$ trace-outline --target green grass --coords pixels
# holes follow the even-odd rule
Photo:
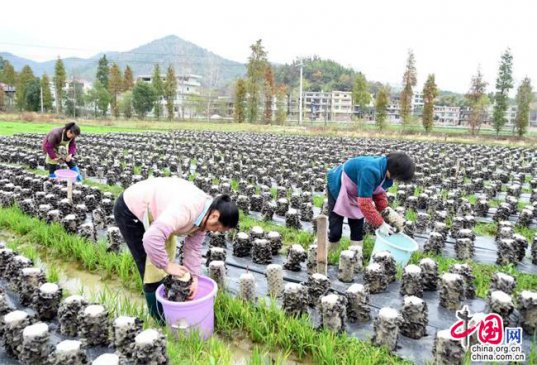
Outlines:
[[[413,254],[410,262],[416,264],[424,257],[430,257],[437,262],[440,273],[447,272],[450,266],[455,263],[467,263],[471,266],[475,277],[476,291],[477,296],[481,298],[486,298],[490,286],[490,282],[493,274],[497,272],[501,272],[506,273],[515,277],[517,283],[513,298],[516,298],[519,292],[523,290],[537,290],[537,275],[528,274],[519,272],[513,265],[503,266],[478,263],[471,261],[463,261],[452,258],[448,258],[441,256],[428,255],[422,252],[418,252]]]
[[[496,222],[491,222],[489,223],[480,223],[476,224],[473,230],[476,235],[483,236],[495,236],[497,232],[497,228],[498,226]],[[535,236],[537,232],[537,229],[533,228],[523,227],[524,226],[515,225],[514,229],[515,233],[521,234],[523,236],[527,239],[529,244],[531,245]]]
[[[465,197],[469,202],[470,204],[474,205],[477,201],[477,196],[474,194],[470,195],[465,196]]]
[[[38,122],[40,123],[17,121],[1,121],[0,135],[10,135],[20,133],[48,133],[51,129],[56,128],[65,124],[65,121],[61,121],[54,123],[46,123]],[[104,122],[101,126],[97,125],[89,125],[81,121],[77,122],[82,126],[82,133],[95,133],[99,134],[115,132],[136,132],[136,129],[125,127],[107,126]]]
[[[234,191],[238,191],[239,189],[239,184],[237,180],[233,179],[231,179],[230,182],[231,189]]]
[[[405,219],[409,221],[416,221],[417,219],[417,212],[411,209],[408,209],[405,213]]]
[[[388,353],[386,349],[372,346],[368,343],[360,341],[345,334],[337,335],[324,330],[318,331],[312,327],[308,318],[304,316],[299,318],[288,317],[274,302],[259,301],[257,305],[251,303],[239,301],[226,294],[217,296],[216,307],[216,322],[219,328],[219,332],[225,337],[234,338],[237,331],[247,333],[254,343],[264,344],[271,350],[281,350],[285,352],[292,353],[300,359],[311,359],[314,364],[389,364],[408,363]]]
[[[489,223],[477,223],[474,227],[473,231],[476,235],[483,236],[495,236],[497,231],[497,224],[496,222],[493,222]]]
[[[252,351],[251,357],[247,364],[250,365],[283,365],[285,362],[288,355],[280,353],[275,358],[265,351],[263,351],[259,346],[255,346]]]
[[[340,245],[338,249],[328,253],[328,263],[332,265],[338,265],[341,251],[346,250],[350,244],[350,240],[346,238],[342,238],[340,241]],[[375,236],[369,234],[365,236],[363,242],[363,254],[364,262],[368,262],[371,256],[375,242]]]
[[[316,195],[314,196],[313,197],[313,204],[314,206],[319,208],[322,209],[324,203],[325,197],[324,195]]]
[[[530,246],[532,245],[537,229],[533,229],[517,225],[514,228],[515,233],[521,234],[523,236],[527,239]]]

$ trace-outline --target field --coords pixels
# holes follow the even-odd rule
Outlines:
[[[535,362],[531,321],[523,315],[537,307],[525,308],[525,291],[537,292],[537,246],[533,246],[535,235],[537,164],[533,136],[523,140],[466,137],[457,129],[439,129],[431,136],[404,134],[395,129],[380,135],[368,127],[272,126],[182,122],[178,123],[133,121],[121,122],[83,121],[78,164],[87,176],[83,185],[75,185],[74,205],[86,205],[85,209],[53,204],[63,198],[62,186],[49,186],[49,199],[42,190],[47,178],[42,166],[41,138],[59,123],[26,122],[8,118],[0,123],[2,146],[0,154],[0,229],[9,248],[27,257],[43,270],[47,280],[64,286],[83,274],[94,276],[84,285],[64,287],[63,296],[80,292],[106,307],[111,318],[122,314],[144,319],[144,328],[159,327],[148,316],[140,291],[141,287],[132,257],[110,232],[115,223],[110,218],[110,203],[131,183],[150,176],[182,176],[212,195],[224,192],[231,194],[241,208],[240,231],[248,235],[251,254],[239,255],[237,231],[225,236],[210,234],[204,246],[204,260],[210,261],[215,247],[224,248],[227,271],[215,305],[216,336],[204,343],[194,335],[186,336],[163,330],[170,363],[290,363],[355,364],[426,363],[444,355],[432,352],[436,332],[447,328],[456,321],[455,310],[446,307],[446,291],[461,290],[460,304],[469,304],[473,311],[497,311],[514,326],[523,325],[526,359]],[[312,278],[307,253],[314,249],[315,231],[314,218],[325,210],[325,170],[355,155],[387,153],[397,149],[413,155],[419,170],[413,183],[395,185],[388,193],[391,207],[406,218],[404,232],[415,238],[421,249],[411,257],[410,263],[422,267],[424,257],[434,260],[440,276],[447,272],[462,276],[462,288],[445,289],[441,280],[437,290],[412,292],[408,287],[409,274],[400,268],[393,272],[393,281],[369,294],[360,308],[370,314],[369,319],[351,320],[353,311],[343,311],[343,326],[330,327],[327,313],[317,301],[329,292],[327,287],[313,296],[317,284]],[[425,337],[412,338],[400,333],[398,346],[391,349],[371,343],[380,309],[388,305],[397,309],[408,323],[402,303],[403,293],[420,297],[430,307]],[[348,301],[351,283],[364,283],[373,288],[368,269],[376,239],[368,227],[363,250],[356,257],[360,264],[350,283],[340,277],[344,264],[341,258],[348,254],[349,241],[346,237],[337,251],[329,254],[328,287],[339,300]],[[283,266],[284,283],[298,283],[310,293],[303,307],[289,304],[290,293],[271,297],[266,261]],[[263,238],[270,232],[277,232],[282,244],[269,258],[257,253],[256,227],[261,227]],[[248,270],[255,277],[257,301],[245,296],[238,278]],[[505,291],[511,304],[499,309],[490,295],[495,289]],[[298,272],[285,267],[292,259],[296,244],[307,254],[298,261]],[[498,281],[498,272],[513,278],[513,286]],[[73,213],[78,223],[64,218]],[[60,210],[59,216],[49,214],[51,210]],[[101,197],[88,201],[87,196]]]

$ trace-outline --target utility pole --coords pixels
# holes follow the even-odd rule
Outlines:
[[[76,86],[74,75],[72,80],[73,94],[73,116],[76,120]]]
[[[298,124],[301,125],[302,123],[302,108],[303,80],[303,63],[301,59],[300,64],[300,77],[299,96],[299,115]]]
[[[41,113],[45,112],[44,111],[43,100],[43,88],[41,84],[40,86],[40,99]]]

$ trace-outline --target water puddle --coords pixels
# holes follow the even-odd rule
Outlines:
[[[257,345],[253,343],[247,338],[242,338],[241,336],[237,336],[234,340],[230,341],[225,339],[223,341],[227,342],[233,355],[232,362],[235,365],[246,365],[250,363],[252,358],[252,353]],[[273,364],[278,363],[277,360],[283,358],[282,354],[274,353],[266,353],[261,349],[259,350],[262,355],[263,363]],[[290,356],[280,363],[285,365],[309,365],[314,363],[307,360],[300,360],[296,359],[292,356]]]

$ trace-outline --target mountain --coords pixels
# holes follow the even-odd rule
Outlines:
[[[161,73],[165,74],[168,65],[173,64],[177,74],[194,74],[202,76],[202,84],[206,86],[223,86],[245,74],[247,68],[244,64],[226,59],[183,39],[176,36],[170,35],[125,52],[102,52],[88,59],[78,58],[67,58],[63,59],[68,75],[94,81],[97,68],[98,60],[105,54],[110,63],[115,62],[123,69],[128,64],[133,70],[135,76],[151,74],[155,64],[160,63]],[[48,75],[53,75],[56,60],[37,62],[5,52],[0,52],[0,56],[11,63],[18,72],[25,65],[29,65],[36,75],[42,75],[45,71]]]

